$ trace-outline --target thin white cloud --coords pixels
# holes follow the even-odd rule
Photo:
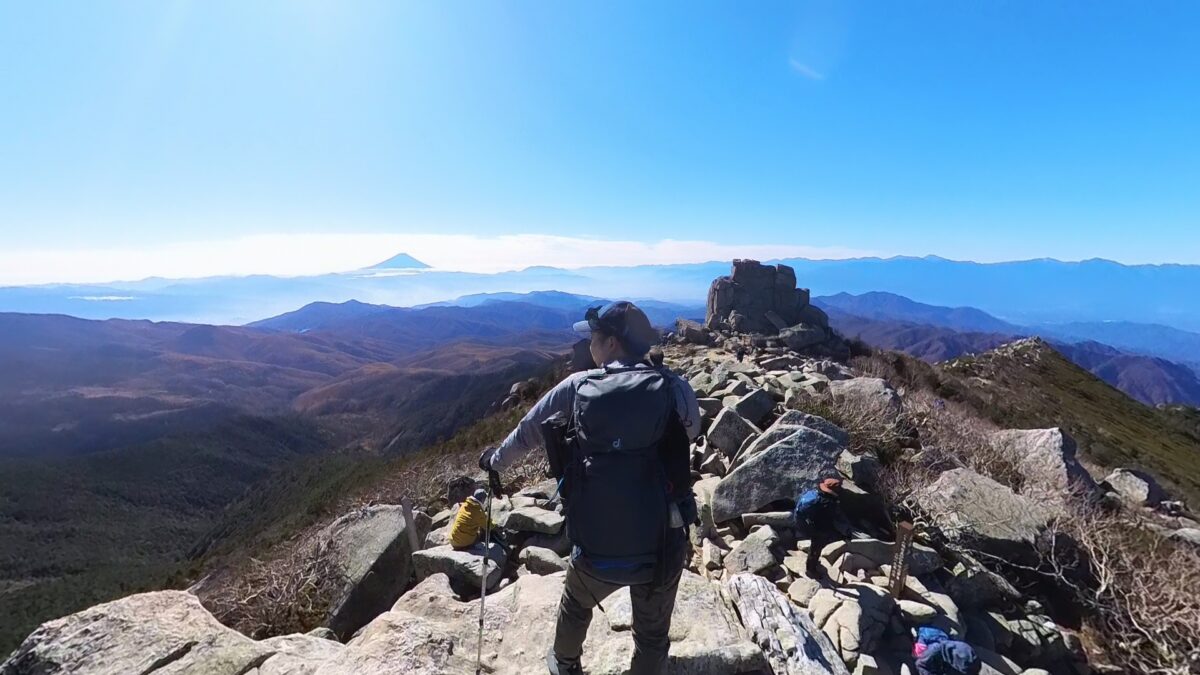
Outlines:
[[[793,58],[789,58],[789,64],[792,69],[799,74],[809,79],[820,81],[824,80],[825,76],[811,67]]]
[[[0,250],[0,285],[55,283],[98,283],[154,277],[181,278],[259,274],[296,276],[348,271],[368,267],[403,251],[437,269],[489,273],[517,270],[532,266],[579,267],[686,263],[747,257],[763,259],[795,257],[818,258],[845,258],[873,255],[877,252],[838,247],[829,248],[780,244],[731,245],[699,240],[628,241],[527,234],[481,237],[464,235],[418,234],[279,234],[139,247],[74,250]]]

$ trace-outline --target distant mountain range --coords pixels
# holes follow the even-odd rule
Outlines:
[[[178,280],[162,279],[82,285],[52,285],[0,288],[0,311],[67,314],[85,318],[137,318],[226,324],[255,322],[316,301],[339,303],[352,299],[371,304],[411,306],[482,293],[538,291],[552,289],[581,296],[654,299],[688,305],[702,304],[711,278],[729,272],[729,262],[566,269],[539,267],[493,275],[435,270],[402,253],[376,266],[344,273],[290,278],[258,276]],[[1200,265],[1125,265],[1103,260],[1076,262],[1040,260],[987,264],[940,259],[898,257],[886,259],[819,260],[789,259],[778,261],[794,266],[799,285],[811,289],[814,295],[860,294],[883,289],[934,306],[975,308],[1016,325],[1110,322],[1149,324],[1186,331],[1200,331]]]
[[[1022,327],[1001,320],[973,308],[948,308],[919,303],[891,293],[873,292],[855,296],[846,293],[814,298],[814,303],[826,310],[834,327],[846,335],[880,348],[901,351],[931,362],[947,361],[963,355],[983,353],[1020,337],[1040,335],[1049,339],[1053,347],[1076,364],[1132,397],[1150,405],[1178,403],[1200,406],[1200,375],[1194,370],[1149,351],[1158,348],[1153,340],[1135,340],[1144,333],[1133,331],[1126,342],[1139,345],[1151,353],[1132,353],[1085,337],[1106,330],[1107,324],[1074,324],[1070,332],[1060,332],[1057,326]],[[1185,343],[1189,335],[1200,341],[1200,336],[1168,328],[1176,343],[1167,342],[1160,353],[1175,353],[1172,344]],[[1150,327],[1150,334],[1162,334],[1161,327]]]

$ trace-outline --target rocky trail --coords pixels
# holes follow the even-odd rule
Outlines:
[[[1098,486],[1075,459],[1072,439],[1057,429],[996,431],[989,438],[998,450],[1021,458],[1011,469],[1024,477],[1020,493],[966,466],[947,464],[903,504],[889,503],[881,486],[882,462],[875,454],[855,452],[852,432],[809,410],[851,411],[895,424],[906,413],[905,393],[829,357],[844,348],[812,312],[775,338],[747,338],[725,326],[682,323],[666,352],[666,364],[687,378],[700,397],[705,433],[691,451],[700,519],[691,528],[692,553],[680,584],[671,630],[670,673],[677,675],[913,674],[913,628],[932,624],[973,645],[987,674],[1093,673],[1080,632],[1056,623],[1047,607],[989,566],[992,557],[1035,564],[1035,542],[1055,522],[1057,497],[1081,489],[1141,506],[1156,506],[1164,496],[1147,476],[1119,470]],[[480,583],[487,584],[482,670],[500,675],[542,674],[571,548],[552,480],[494,499],[493,516],[508,546],[457,552],[447,544],[454,507],[434,513],[378,504],[345,514],[322,532],[327,576],[339,580],[322,629],[256,641],[222,625],[187,591],[164,591],[134,595],[43,624],[0,667],[0,675],[136,673],[415,675],[474,672]],[[795,498],[823,477],[844,478],[842,538],[820,551],[826,577],[817,582],[803,574],[810,541],[798,537],[790,517]],[[594,617],[584,648],[584,670],[591,675],[626,673],[632,651],[630,594],[624,590],[608,598]],[[898,519],[912,517],[917,524],[902,583],[893,584]],[[455,504],[483,478],[449,485],[448,504]],[[1178,540],[1188,537],[1186,526],[1168,532]]]

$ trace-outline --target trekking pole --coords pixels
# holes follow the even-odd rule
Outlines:
[[[487,496],[484,544],[484,550],[481,559],[481,597],[478,627],[476,675],[482,675],[482,652],[487,584],[488,575],[487,571],[490,554],[490,546],[492,522],[492,511],[493,495],[500,493],[500,484],[498,472],[489,471],[489,483],[490,489]]]

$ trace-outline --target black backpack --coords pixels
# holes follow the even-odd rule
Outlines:
[[[650,583],[661,566],[669,528],[669,503],[691,491],[691,479],[688,463],[688,438],[677,413],[671,381],[661,368],[623,367],[592,370],[577,382],[574,406],[562,469],[562,493],[566,508],[568,536],[579,552],[575,562],[595,577],[615,583]]]

